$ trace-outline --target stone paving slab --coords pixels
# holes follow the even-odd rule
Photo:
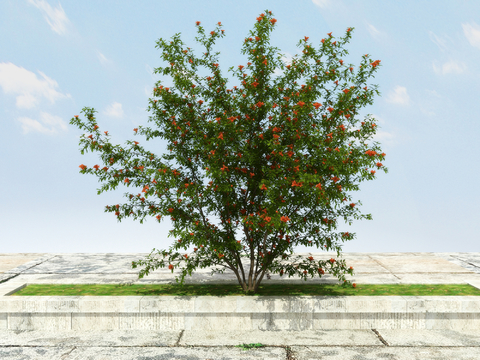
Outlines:
[[[138,279],[138,273],[143,267],[131,269],[131,262],[145,258],[149,254],[145,253],[119,254],[108,253],[104,254],[47,254],[5,271],[0,277],[0,282],[9,280],[45,283],[61,283],[65,281],[69,283],[116,283],[127,282],[140,283],[159,282],[175,282],[174,277],[180,276],[181,270],[176,269],[173,273],[166,267],[156,269],[143,279]],[[365,283],[465,283],[464,279],[468,276],[472,281],[480,281],[480,253],[343,253],[341,259],[345,259],[347,266],[353,266],[355,275],[346,275],[347,280]],[[226,281],[238,281],[231,269],[226,269],[223,274],[215,273],[211,275],[212,269],[223,267],[216,265],[210,267],[196,270],[189,276],[185,278],[187,283]],[[327,259],[336,253],[298,253],[294,255],[313,256],[315,260]],[[269,275],[272,283],[276,281],[302,281],[296,277],[279,276],[278,274]],[[314,282],[338,282],[334,276],[327,274],[321,278],[308,279]],[[249,259],[243,258],[242,263],[249,269]]]
[[[23,265],[24,263],[33,261],[46,255],[45,253],[20,253],[10,254],[4,253],[6,254],[0,254],[0,274],[13,268]]]
[[[72,360],[158,360],[162,359],[177,360],[230,360],[234,359],[257,360],[351,360],[374,360],[383,359],[406,360],[478,360],[480,356],[479,348],[464,348],[460,350],[454,347],[430,348],[390,348],[386,349],[381,347],[335,347],[310,347],[305,349],[297,347],[286,349],[273,347],[256,349],[244,349],[227,347],[223,348],[206,348],[202,347],[182,348],[137,348],[133,347],[105,348],[96,347],[92,348],[16,348],[0,349],[0,356],[5,359],[14,360],[49,360],[53,359]]]
[[[126,330],[84,331],[66,331],[62,332],[37,330],[32,331],[24,330],[1,330],[0,346],[46,346],[82,346],[90,347],[95,346],[102,347],[131,346],[141,347],[150,346],[164,347],[173,346],[231,346],[254,343],[260,343],[266,346],[386,346],[400,347],[429,346],[480,347],[480,329],[474,330],[433,330],[411,329],[397,329],[393,330],[379,329],[375,330],[314,330],[292,331],[264,331],[260,330],[246,331],[216,331],[206,330],[201,332],[185,330],[175,331]]]
[[[0,288],[12,283],[75,284],[175,284],[175,277],[180,277],[181,270],[177,269],[173,273],[167,268],[158,268],[142,279],[138,279],[138,273],[143,267],[131,269],[131,261],[145,258],[148,253],[117,254],[108,253],[104,254],[47,254],[6,271],[0,275]],[[354,275],[345,274],[345,279],[358,284],[366,283],[373,284],[429,283],[434,284],[463,284],[467,283],[480,288],[480,253],[343,253],[342,257],[348,266],[354,266]],[[223,268],[217,265],[193,271],[191,276],[185,276],[185,284],[206,283],[214,284],[229,283],[239,283],[233,271],[226,269],[223,274],[217,273],[212,274],[212,268]],[[262,283],[294,284],[303,281],[299,278],[267,273]],[[322,277],[308,278],[309,284],[341,284],[334,275],[326,274]],[[336,257],[334,253],[298,253],[294,255],[313,256],[315,260]],[[249,261],[245,257],[242,261],[245,271],[249,268]]]
[[[222,332],[208,331],[201,334],[187,331],[173,332],[131,331],[52,332],[34,331],[5,331],[0,331],[0,358],[13,360],[54,359],[68,360],[73,359],[241,359],[285,359],[289,360],[324,359],[338,360],[343,359],[388,359],[405,360],[415,359],[436,360],[443,359],[478,360],[480,356],[480,330],[466,332],[446,330],[358,330],[282,331]],[[250,345],[258,343],[261,347],[255,348]],[[248,345],[244,347],[235,347],[243,344]]]

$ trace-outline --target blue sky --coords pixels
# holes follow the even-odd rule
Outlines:
[[[179,32],[184,43],[198,53],[204,49],[195,41],[197,20],[210,32],[220,20],[227,36],[217,40],[214,50],[220,52],[219,63],[224,75],[229,67],[247,63],[240,49],[260,13],[267,9],[272,11],[277,21],[270,43],[282,50],[286,62],[302,50],[295,46],[305,35],[317,47],[330,31],[334,38],[344,37],[347,27],[354,27],[352,38],[344,47],[349,53],[343,60],[358,67],[364,54],[382,62],[379,70],[366,83],[378,85],[381,96],[375,95],[373,105],[362,108],[356,118],[362,120],[369,114],[376,119],[377,133],[368,143],[378,142],[386,156],[383,162],[390,172],[377,171],[375,180],[357,183],[361,190],[349,193],[353,202],[361,201],[360,213],[372,215],[373,220],[352,220],[352,226],[339,217],[337,230],[355,233],[357,238],[343,243],[343,252],[479,252],[480,234],[479,187],[474,185],[479,179],[478,141],[480,130],[478,103],[480,84],[480,1],[359,1],[355,0],[243,1],[90,1],[2,0],[0,6],[0,125],[4,140],[0,142],[0,253],[47,252],[74,253],[116,252],[149,252],[153,249],[168,249],[177,239],[168,235],[174,224],[167,216],[159,224],[154,217],[147,217],[143,224],[130,217],[119,222],[114,214],[103,212],[106,205],[129,203],[124,193],[141,193],[122,185],[115,190],[96,195],[102,184],[96,176],[80,173],[79,164],[104,166],[98,152],[80,153],[79,140],[84,131],[68,122],[85,107],[95,107],[100,131],[109,131],[111,144],[125,146],[125,140],[134,140],[158,155],[167,153],[167,142],[158,138],[147,142],[144,136],[134,136],[133,129],[141,125],[155,128],[146,109],[156,81],[161,80],[165,86],[172,86],[171,78],[153,74],[153,69],[165,65],[156,46],[159,37],[167,40]],[[298,246],[294,251],[321,252],[317,248]],[[209,216],[217,226],[219,217]]]

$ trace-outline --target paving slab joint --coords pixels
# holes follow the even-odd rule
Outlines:
[[[372,330],[377,336],[382,343],[387,346],[390,346],[383,338],[376,329],[372,329]]]
[[[294,353],[289,346],[287,346],[285,347],[287,355],[287,360],[298,360],[294,357]]]
[[[20,275],[20,273],[19,273],[17,274],[16,274],[8,278],[1,280],[0,279],[0,284],[4,283]]]
[[[175,344],[175,346],[179,346],[180,341],[183,335],[185,330],[183,330],[185,329],[181,330],[180,334]]]
[[[77,347],[75,346],[73,346],[72,349],[71,349],[65,353],[61,355],[61,359],[64,360],[62,359],[67,359],[67,358],[73,351],[77,349]]]

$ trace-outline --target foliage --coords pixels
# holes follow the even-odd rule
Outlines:
[[[169,42],[159,39],[157,45],[168,65],[154,72],[172,76],[175,86],[169,89],[157,82],[152,94],[158,99],[150,99],[148,110],[154,114],[148,119],[158,125],[159,131],[140,126],[133,131],[146,136],[146,140],[161,137],[169,141],[168,151],[175,153],[162,156],[164,160],[176,159],[180,168],[173,168],[134,141],[127,141],[131,146],[128,151],[101,140],[93,109],[83,108],[89,124],[85,125],[75,116],[70,123],[95,133],[79,141],[84,144],[82,155],[87,148],[101,152],[103,162],[113,168],[95,166],[90,169],[81,164],[81,173],[96,174],[102,181],[110,179],[97,193],[116,188],[119,183],[143,187],[144,195],[124,194],[130,198],[130,204],[107,206],[105,211],[114,212],[119,220],[132,215],[142,223],[146,215],[154,216],[159,222],[163,216],[170,216],[175,225],[168,235],[181,237],[168,251],[157,251],[161,259],[152,256],[154,249],[146,259],[132,262],[132,269],[142,264],[147,267],[139,272],[139,279],[167,263],[172,272],[183,262],[180,285],[199,266],[223,265],[225,269],[212,269],[212,273],[232,269],[245,292],[256,292],[266,272],[301,276],[306,281],[308,276],[323,275],[327,272],[343,280],[343,287],[352,284],[343,277],[345,273],[353,274],[353,267],[347,269],[344,260],[318,260],[297,256],[298,262],[289,261],[295,245],[315,246],[327,250],[334,249],[340,257],[340,241],[353,240],[355,233],[329,233],[336,228],[337,216],[342,216],[351,225],[350,216],[372,220],[371,215],[357,215],[356,206],[345,192],[358,189],[355,180],[374,180],[375,170],[367,171],[370,166],[389,172],[379,161],[386,156],[377,146],[367,150],[366,139],[375,133],[376,125],[371,118],[365,120],[357,130],[354,117],[362,106],[373,103],[373,91],[363,87],[366,77],[374,72],[380,61],[371,62],[366,54],[355,78],[352,65],[344,65],[341,57],[349,52],[340,48],[350,39],[353,28],[347,29],[345,38],[334,42],[330,32],[317,49],[304,38],[298,44],[303,54],[293,58],[291,65],[285,65],[277,48],[269,47],[269,34],[273,29],[276,21],[268,10],[258,18],[250,37],[246,38],[241,52],[249,58],[248,65],[228,68],[241,83],[228,90],[228,79],[222,76],[216,54],[212,54],[212,47],[216,39],[225,36],[220,23],[208,36],[198,21],[198,40],[207,49],[200,58],[183,44],[178,33]],[[222,229],[209,222],[208,213],[219,214]],[[241,257],[250,258],[250,270],[246,279]],[[211,76],[201,77],[196,74],[201,66],[212,72]],[[176,250],[195,245],[193,254],[182,254]],[[243,229],[245,237],[239,241],[235,237],[235,230]],[[211,180],[204,186],[202,168]],[[273,78],[274,69],[282,69],[283,75]],[[324,86],[329,83],[335,84],[332,92]],[[321,58],[328,55],[328,59],[322,62]]]

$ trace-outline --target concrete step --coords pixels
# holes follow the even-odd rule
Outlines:
[[[432,329],[471,330],[480,328],[480,296],[334,296],[269,297],[229,296],[222,297],[204,296],[128,296],[124,297],[90,296],[15,297],[7,295],[28,284],[117,283],[128,281],[139,284],[152,283],[173,283],[179,271],[172,273],[167,269],[158,269],[146,278],[138,279],[138,271],[133,271],[129,265],[146,254],[121,254],[119,259],[112,254],[50,254],[6,271],[2,275],[4,283],[0,284],[0,330],[50,330],[54,331],[77,330],[157,330],[220,331],[249,330],[284,331],[361,329]],[[348,266],[353,265],[356,275],[346,279],[359,284],[384,283],[410,284],[417,283],[437,283],[468,284],[480,288],[480,257],[478,253],[462,253],[437,255],[432,253],[387,254],[343,253]],[[212,268],[200,270],[191,277],[187,277],[187,283],[235,283],[236,279],[231,271],[223,274],[208,275]],[[277,275],[272,275],[267,283],[298,283],[304,280],[290,278],[282,279]],[[311,283],[338,283],[332,276],[312,279]],[[325,253],[302,254],[325,260],[333,255]],[[113,268],[122,263],[123,269]]]

